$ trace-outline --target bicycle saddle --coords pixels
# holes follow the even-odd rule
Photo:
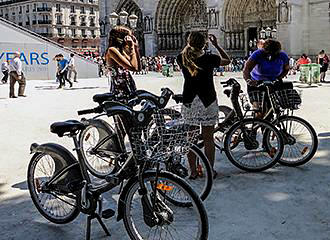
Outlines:
[[[77,131],[83,130],[87,127],[84,124],[78,121],[74,120],[71,120],[63,122],[58,122],[54,123],[50,126],[50,130],[51,132],[56,134],[60,137],[63,137],[65,133],[74,133]]]
[[[97,94],[93,96],[93,101],[99,104],[101,104],[107,101],[112,101],[116,100],[116,98],[115,94],[111,93],[106,93],[102,94]]]
[[[176,101],[176,103],[182,103],[183,101],[183,95],[181,94],[175,94],[177,95],[173,95],[172,98],[172,99]]]

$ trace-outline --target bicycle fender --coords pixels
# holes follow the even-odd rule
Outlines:
[[[121,221],[123,218],[125,205],[125,199],[128,192],[131,186],[137,181],[138,181],[138,176],[136,176],[134,177],[129,179],[128,181],[123,188],[118,201],[117,214],[117,221]]]
[[[33,143],[30,148],[31,154],[36,153],[52,153],[61,152],[62,155],[63,153],[63,158],[66,162],[68,166],[72,164],[78,163],[76,159],[71,152],[70,153],[67,149],[60,145],[55,143],[48,143],[40,145],[36,143]]]

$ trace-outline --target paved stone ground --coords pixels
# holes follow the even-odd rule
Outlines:
[[[302,88],[304,104],[297,114],[312,123],[319,135],[319,149],[315,157],[311,162],[300,168],[290,168],[278,166],[264,173],[252,174],[243,172],[235,168],[219,152],[217,158],[217,170],[231,177],[215,180],[213,192],[205,203],[208,211],[210,226],[210,239],[217,240],[261,239],[266,240],[284,239],[319,240],[330,239],[330,214],[329,210],[330,188],[330,126],[329,122],[330,116],[329,98],[330,92],[330,84],[324,84],[318,87]],[[72,150],[72,143],[67,139],[60,139],[49,132],[49,127],[52,122],[71,119],[79,119],[75,111],[95,106],[91,99],[93,94],[106,92],[108,88],[107,79],[103,79],[81,80],[71,89],[57,90],[55,82],[47,81],[28,81],[26,94],[29,98],[8,99],[8,85],[0,85],[0,154],[0,239],[46,239],[50,240],[65,239],[83,239],[85,220],[83,214],[71,224],[58,226],[48,222],[38,213],[29,196],[26,183],[26,176],[27,166],[30,159],[29,148],[31,143],[57,142]],[[138,87],[153,91],[158,94],[161,87],[167,86],[179,93],[182,87],[182,79],[179,75],[173,78],[163,78],[158,74],[152,73],[146,77],[135,76]],[[106,221],[108,227],[113,230],[111,239],[118,240],[127,239],[123,224],[111,219]],[[216,80],[220,103],[228,104],[230,102],[224,96],[219,85],[219,80],[224,80],[231,76],[241,79],[241,74],[229,74]],[[105,239],[103,233],[95,223],[93,234],[94,239]],[[107,195],[108,204],[113,205],[112,194]],[[296,77],[289,80],[296,81]]]

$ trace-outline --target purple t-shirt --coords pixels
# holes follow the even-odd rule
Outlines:
[[[274,81],[276,80],[278,76],[280,76],[283,71],[284,64],[285,65],[289,63],[289,58],[287,54],[283,51],[281,51],[277,58],[272,60],[269,60],[263,49],[261,49],[256,51],[250,56],[250,60],[254,60],[257,64],[251,73],[252,80],[263,81]]]

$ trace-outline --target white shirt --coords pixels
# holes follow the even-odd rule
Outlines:
[[[73,56],[72,59],[71,57],[68,65],[70,66],[68,67],[74,67],[75,65],[75,60]]]
[[[294,67],[295,61],[293,58],[290,58],[289,63],[290,67]]]
[[[3,62],[1,66],[1,71],[8,71],[9,69],[9,67],[7,62]]]
[[[15,57],[15,58],[11,60],[10,65],[10,70],[13,71],[17,72],[18,75],[21,75],[22,73],[22,63],[19,57]]]

